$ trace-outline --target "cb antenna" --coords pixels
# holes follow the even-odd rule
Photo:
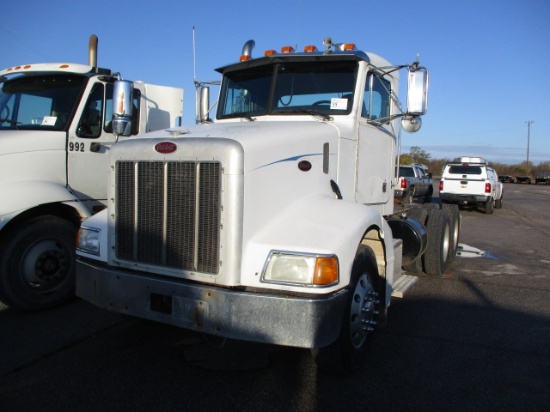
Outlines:
[[[196,84],[196,58],[195,39],[195,28],[193,25],[192,31],[192,35],[193,59],[193,79]]]

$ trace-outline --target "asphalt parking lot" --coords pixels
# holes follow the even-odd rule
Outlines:
[[[464,248],[442,277],[422,277],[405,298],[392,301],[387,327],[375,335],[362,370],[352,376],[342,377],[329,376],[318,371],[308,351],[233,341],[206,340],[199,335],[170,327],[129,319],[105,312],[79,300],[60,308],[36,314],[24,314],[0,306],[0,408],[1,412],[32,411],[196,411],[332,411],[337,410],[360,411],[549,411],[550,400],[550,186],[505,184],[504,206],[490,215],[474,210],[462,210],[461,242]]]

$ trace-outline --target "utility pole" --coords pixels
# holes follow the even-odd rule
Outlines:
[[[527,146],[527,154],[526,167],[528,171],[529,169],[529,157],[530,139],[530,127],[532,123],[534,123],[533,119],[525,122],[526,123],[528,127]]]

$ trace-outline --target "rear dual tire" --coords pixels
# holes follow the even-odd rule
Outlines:
[[[450,250],[447,262],[450,263],[455,257],[457,253],[460,235],[460,227],[461,223],[460,212],[458,205],[454,204],[443,204],[443,209],[449,213],[450,227]]]
[[[422,258],[424,270],[426,274],[436,276],[441,276],[445,271],[451,251],[451,227],[449,214],[446,210],[440,209],[432,210],[428,215],[426,226],[428,238],[427,243],[426,250]]]

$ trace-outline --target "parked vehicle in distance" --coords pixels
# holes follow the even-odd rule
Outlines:
[[[469,157],[461,157],[458,162],[449,163],[445,166],[439,186],[439,197],[443,203],[457,204],[461,206],[467,205],[484,206],[486,214],[491,214],[494,208],[502,208],[503,186],[495,170],[488,166],[486,160],[480,157]]]
[[[426,165],[416,164],[411,164],[409,165],[403,165],[399,166],[399,180],[394,192],[395,196],[402,198],[404,203],[411,203],[413,199],[422,197],[426,202],[430,201],[433,194],[432,174],[428,172],[428,169]]]
[[[499,177],[499,179],[501,183],[515,183],[515,181],[513,177],[509,175],[503,175]]]
[[[531,177],[529,176],[516,176],[516,183],[522,183],[531,184]]]
[[[536,175],[536,179],[535,183],[538,184],[546,184],[546,185],[550,184],[550,170],[541,170],[543,171],[538,171]]]

